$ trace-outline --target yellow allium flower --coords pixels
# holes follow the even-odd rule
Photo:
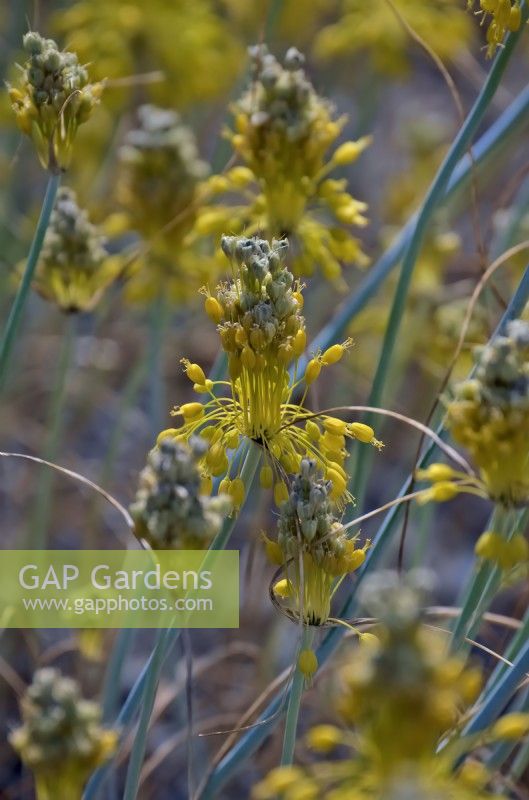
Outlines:
[[[337,578],[353,572],[363,564],[369,541],[361,548],[357,547],[355,540],[348,538],[346,531],[335,515],[331,503],[332,481],[323,479],[313,459],[305,458],[301,462],[300,470],[293,480],[288,498],[280,507],[277,540],[283,556],[282,560],[290,589],[287,607],[297,617],[301,616],[305,624],[320,625],[326,622],[330,615],[331,601]]]
[[[226,229],[249,235],[262,232],[269,238],[288,237],[292,245],[290,264],[295,275],[311,275],[318,267],[329,280],[339,283],[341,278],[341,263],[365,265],[366,259],[357,240],[350,232],[350,226],[361,227],[368,223],[365,217],[366,204],[349,195],[346,180],[330,178],[329,174],[336,168],[355,161],[370,142],[368,136],[356,142],[346,142],[330,153],[345,123],[345,118],[335,118],[332,105],[317,94],[303,71],[304,57],[294,47],[288,51],[282,64],[261,45],[251,49],[253,83],[234,107],[234,130],[227,132],[234,150],[244,164],[211,179],[208,186],[212,194],[234,194],[242,199],[239,205],[210,205],[199,214],[195,232],[197,238],[207,235],[218,237]]]
[[[22,725],[14,730],[10,736],[10,741],[24,763],[34,773],[38,798],[64,797],[73,799],[81,797],[83,787],[89,775],[114,753],[118,740],[118,731],[103,728],[101,724],[101,710],[96,703],[82,698],[78,682],[63,676],[55,668],[43,668],[36,672],[30,685],[21,700]]]
[[[173,413],[184,419],[180,427],[161,433],[185,440],[198,432],[211,444],[202,461],[205,475],[232,479],[239,476],[235,453],[240,443],[250,440],[260,446],[276,483],[276,500],[280,503],[287,499],[288,493],[284,478],[297,472],[304,457],[309,457],[332,483],[331,498],[341,505],[349,498],[344,464],[346,438],[359,440],[380,447],[371,428],[347,423],[324,413],[314,415],[303,406],[308,388],[306,379],[315,363],[320,369],[339,358],[349,343],[315,355],[308,365],[304,376],[298,377],[296,365],[306,346],[305,322],[300,310],[302,303],[299,286],[283,262],[287,241],[269,243],[259,239],[223,237],[222,246],[232,265],[233,279],[219,285],[215,296],[208,294],[205,303],[207,313],[217,325],[222,346],[228,357],[229,381],[194,383],[195,392],[208,396],[204,402],[192,402],[176,407]],[[184,359],[185,370],[192,381],[204,373]],[[294,392],[305,384],[305,389],[299,402],[293,400]],[[216,396],[215,391],[228,388],[228,396]],[[234,483],[229,483],[228,494]]]
[[[146,244],[147,252],[134,261],[129,273],[126,294],[129,299],[143,301],[157,297],[161,292],[173,299],[193,297],[200,286],[211,277],[212,260],[199,256],[186,246],[185,239],[193,224],[200,195],[200,183],[208,172],[208,165],[200,159],[192,131],[182,123],[176,112],[151,105],[142,105],[138,111],[138,126],[129,132],[121,149],[117,185],[117,199],[126,216],[129,227],[136,231]]]
[[[77,204],[75,193],[70,188],[60,187],[33,281],[35,290],[48,300],[56,303],[63,311],[74,312],[91,310],[96,304],[105,290],[118,276],[121,270],[121,260],[108,254],[105,248],[105,239],[98,228],[90,222],[86,211],[82,210]]]
[[[492,58],[497,48],[501,46],[507,33],[517,31],[520,27],[522,20],[522,14],[520,0],[478,0],[478,9],[476,13],[482,17],[482,24],[487,23],[487,30],[486,34],[487,44],[487,55]],[[476,4],[475,0],[468,0],[468,9],[474,9]]]
[[[70,162],[74,140],[79,126],[88,120],[101,95],[103,83],[90,83],[88,68],[80,64],[74,52],[60,51],[53,40],[44,38],[37,32],[30,31],[24,35],[23,44],[28,57],[22,69],[22,80],[19,86],[8,86],[9,95],[18,125],[22,132],[31,138],[36,148],[39,159],[43,167],[53,172],[59,172],[67,168]]]
[[[323,60],[354,54],[367,54],[375,70],[392,75],[400,75],[408,70],[410,45],[415,46],[406,30],[386,0],[372,0],[368,5],[362,0],[342,0],[340,20],[322,28],[315,40],[315,55]],[[443,59],[451,59],[467,48],[472,36],[472,26],[464,11],[461,0],[394,0],[396,8],[419,36]]]

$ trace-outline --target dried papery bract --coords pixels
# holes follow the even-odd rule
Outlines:
[[[88,120],[102,93],[103,83],[90,83],[88,67],[79,64],[75,52],[61,51],[53,40],[43,38],[39,33],[31,31],[24,36],[23,45],[28,58],[22,68],[22,78],[19,86],[9,86],[9,95],[19,128],[32,139],[43,167],[53,172],[65,170],[69,164],[78,127]]]
[[[252,83],[234,107],[234,130],[227,132],[233,148],[244,164],[210,179],[209,188],[213,194],[228,194],[242,197],[240,204],[210,205],[198,217],[195,235],[199,238],[207,234],[218,236],[226,229],[250,235],[262,231],[270,238],[288,237],[291,243],[289,263],[295,275],[311,275],[318,267],[330,281],[341,283],[341,263],[365,265],[367,261],[356,238],[351,235],[350,226],[361,227],[368,223],[365,217],[366,204],[353,198],[348,192],[346,179],[330,179],[330,171],[355,161],[369,144],[369,138],[345,142],[336,148],[336,143],[345,123],[345,117],[336,118],[331,104],[319,96],[305,74],[303,55],[294,48],[289,49],[282,64],[263,45],[250,48]]]
[[[205,494],[198,464],[208,445],[196,436],[186,443],[164,438],[149,455],[146,466],[140,474],[139,485],[135,500],[129,509],[135,524],[135,534],[156,550],[188,550],[206,549],[220,530],[224,519],[231,509],[230,497],[223,494],[213,498]]]
[[[105,247],[106,240],[99,228],[90,222],[87,212],[78,206],[75,193],[69,188],[63,187],[59,190],[34,277],[34,287],[43,297],[55,303],[65,312],[74,312],[92,310],[104,291],[120,273],[121,263],[119,258],[110,256]]]
[[[354,571],[360,567],[365,559],[365,552],[369,543],[360,548],[353,539],[348,538],[345,530],[335,514],[331,500],[332,482],[323,478],[313,460],[305,458],[301,460],[300,471],[293,479],[288,498],[280,507],[277,531],[277,544],[280,550],[280,563],[285,565],[287,607],[307,624],[318,625],[325,623],[330,615],[331,600],[336,579]],[[272,543],[267,539],[268,549]]]
[[[101,710],[97,703],[83,699],[79,686],[74,680],[63,676],[55,668],[42,668],[34,674],[32,683],[21,700],[22,725],[10,734],[10,741],[24,763],[32,771],[36,783],[38,800],[53,800],[57,797],[72,800],[81,800],[83,787],[90,773],[111,756],[117,746],[117,731],[103,728],[101,724]]]
[[[144,104],[138,111],[138,126],[130,130],[120,151],[120,162],[117,187],[117,198],[126,217],[126,224],[141,236],[146,246],[146,252],[134,262],[126,291],[131,300],[147,301],[163,292],[179,300],[194,295],[202,283],[210,278],[210,261],[192,253],[184,241],[195,219],[200,183],[208,175],[208,166],[199,156],[193,132],[181,120],[175,111]]]
[[[186,439],[199,432],[211,445],[202,460],[202,468],[209,477],[223,477],[221,487],[231,495],[237,508],[242,502],[245,493],[240,478],[241,460],[235,457],[237,448],[251,440],[262,448],[265,461],[260,480],[265,488],[273,484],[276,503],[282,502],[289,495],[284,478],[298,472],[302,458],[309,456],[332,482],[331,499],[341,505],[348,499],[346,475],[344,469],[346,437],[379,446],[372,429],[359,423],[348,423],[324,414],[315,421],[303,405],[309,387],[317,378],[322,369],[340,360],[350,343],[339,344],[313,356],[301,378],[296,378],[298,361],[306,346],[305,322],[301,312],[303,301],[300,287],[283,261],[288,242],[241,237],[223,237],[223,248],[232,265],[233,277],[231,281],[219,284],[215,296],[206,290],[205,308],[211,319],[216,323],[222,346],[228,357],[229,382],[207,380],[200,366],[183,359],[185,370],[197,393],[208,396],[207,401],[187,403],[176,407],[173,413],[183,418],[183,424],[178,428],[162,432],[161,437],[169,436]],[[298,402],[293,396],[296,389],[304,387],[302,397]],[[221,396],[228,388],[229,396]]]

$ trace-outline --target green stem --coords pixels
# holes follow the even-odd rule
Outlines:
[[[67,380],[75,339],[75,328],[76,318],[70,316],[67,320],[62,342],[62,346],[58,364],[57,373],[50,404],[46,426],[49,431],[43,457],[49,461],[55,460],[61,439],[64,422],[64,403],[66,394]],[[52,493],[55,476],[55,472],[47,468],[41,469],[37,488],[36,501],[29,534],[30,549],[45,549],[51,508]]]
[[[452,651],[458,651],[463,650],[469,646],[465,642],[465,637],[473,637],[479,627],[483,615],[489,606],[498,589],[501,582],[501,570],[489,561],[484,561],[477,570],[467,590],[463,605],[454,627],[452,638]],[[496,506],[488,528],[503,535],[508,539],[512,538],[517,528],[517,520],[513,521],[511,512],[500,506]]]
[[[38,261],[57,193],[61,178],[60,174],[52,174],[49,178],[47,188],[38,222],[31,246],[23,276],[11,309],[0,346],[0,389],[3,388],[6,378],[6,373],[16,335]]]
[[[294,753],[296,741],[297,728],[301,703],[305,682],[305,675],[300,669],[298,663],[299,655],[303,650],[310,649],[314,636],[314,629],[310,626],[303,626],[302,634],[298,651],[296,658],[296,665],[286,715],[281,764],[284,766],[293,764]]]

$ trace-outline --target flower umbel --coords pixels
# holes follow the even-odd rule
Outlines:
[[[101,727],[101,710],[96,703],[82,698],[78,684],[73,680],[63,676],[55,668],[44,668],[37,671],[21,702],[23,724],[11,734],[10,741],[24,763],[34,774],[39,800],[49,800],[61,797],[73,800],[80,800],[84,784],[90,773],[113,754],[117,743],[117,732]]]
[[[195,257],[183,243],[195,219],[200,183],[208,174],[208,166],[199,156],[193,133],[181,120],[177,112],[144,104],[138,111],[139,126],[128,133],[120,153],[120,169],[117,192],[119,201],[127,217],[127,222],[148,244],[148,253],[135,261],[127,287],[129,297],[143,300],[155,297],[162,291],[180,299],[195,292],[200,285],[211,276],[207,259]]]
[[[346,437],[379,446],[372,429],[359,423],[347,423],[324,413],[312,414],[303,406],[310,384],[316,380],[322,368],[339,360],[350,343],[336,345],[310,359],[303,377],[297,378],[297,362],[306,346],[305,322],[301,312],[303,302],[300,287],[282,261],[288,242],[269,242],[256,238],[223,237],[222,245],[233,266],[233,280],[218,285],[215,297],[207,293],[205,307],[208,314],[217,324],[222,346],[228,357],[230,381],[213,382],[206,379],[200,366],[183,359],[185,370],[197,393],[210,396],[207,401],[189,403],[176,407],[172,414],[184,417],[181,427],[162,432],[161,437],[169,436],[185,440],[198,432],[211,443],[202,463],[206,475],[227,478],[220,486],[235,497],[237,507],[245,493],[238,476],[239,462],[234,456],[241,440],[251,440],[263,448],[265,460],[260,479],[265,487],[275,483],[275,500],[279,504],[288,498],[284,477],[298,472],[303,457],[313,458],[317,466],[332,483],[331,498],[342,504],[348,497],[344,467]],[[293,401],[294,391],[304,383],[305,387],[300,402]],[[216,396],[214,390],[228,387],[230,396]],[[291,365],[293,377],[288,372]]]
[[[131,506],[130,511],[135,523],[135,532],[138,538],[146,540],[153,549],[206,549],[220,529],[224,518],[231,508],[230,498],[225,495],[211,497],[204,494],[198,463],[208,445],[198,437],[192,437],[187,444],[164,438],[149,455],[146,466],[140,474],[139,488],[134,502]]]
[[[56,303],[63,310],[69,312],[85,311],[93,308],[100,298],[102,293],[117,276],[121,268],[119,259],[110,256],[105,249],[105,239],[96,226],[91,223],[86,212],[77,205],[75,193],[69,188],[61,187],[58,192],[56,203],[52,213],[34,279],[35,288],[43,297]]]
[[[455,441],[468,450],[479,472],[479,479],[456,472],[440,481],[430,471],[438,465],[432,465],[427,471],[419,473],[418,477],[434,482],[433,488],[425,491],[424,499],[450,499],[449,495],[462,491],[480,494],[507,508],[527,505],[529,501],[529,478],[527,472],[529,460],[529,446],[526,433],[529,422],[529,323],[522,320],[513,320],[507,327],[506,335],[497,336],[490,344],[475,349],[475,372],[473,377],[456,385],[453,399],[446,400],[447,410],[446,424]]]
[[[369,138],[345,142],[330,155],[328,151],[336,142],[346,118],[335,118],[331,104],[317,94],[303,70],[304,58],[294,47],[288,51],[282,65],[263,45],[250,48],[253,83],[234,106],[235,130],[228,134],[235,152],[242,160],[243,164],[211,179],[208,186],[213,193],[243,195],[241,205],[211,206],[204,209],[197,220],[196,235],[211,234],[218,236],[226,229],[252,234],[262,232],[269,238],[288,237],[292,244],[291,267],[295,275],[311,275],[317,265],[329,280],[340,282],[341,262],[365,265],[367,261],[356,238],[351,235],[348,227],[368,224],[365,216],[366,204],[353,198],[348,192],[346,179],[332,179],[327,176],[334,169],[355,161],[369,143]]]
[[[43,38],[39,33],[31,31],[24,36],[23,45],[28,57],[22,69],[22,81],[19,87],[9,86],[9,95],[19,128],[33,140],[42,166],[53,172],[66,169],[69,165],[73,145],[78,127],[89,119],[94,107],[99,101],[103,87],[103,83],[90,83],[87,68],[79,64],[76,54],[68,51],[60,51],[53,40]]]
[[[331,481],[323,479],[312,459],[304,458],[301,462],[300,471],[293,480],[288,499],[281,505],[278,523],[277,542],[281,550],[289,591],[287,596],[291,610],[307,624],[321,625],[329,618],[331,600],[337,579],[359,568],[365,560],[365,552],[369,543],[358,549],[354,540],[348,538],[345,530],[333,512],[330,496],[332,489]]]

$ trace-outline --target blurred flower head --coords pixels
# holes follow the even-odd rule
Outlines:
[[[105,248],[105,238],[97,227],[90,222],[87,212],[78,206],[75,193],[69,188],[61,187],[58,192],[56,202],[52,213],[34,278],[34,288],[46,299],[56,303],[65,312],[90,311],[96,304],[104,291],[119,275],[121,268],[120,258],[109,255]]]
[[[180,549],[206,549],[220,530],[224,518],[231,508],[229,496],[222,494],[213,498],[202,492],[202,481],[198,464],[207,449],[207,443],[197,437],[192,437],[187,443],[177,442],[168,438],[162,439],[148,457],[147,464],[140,475],[138,492],[130,510],[135,523],[135,531],[138,538],[143,539],[155,550]]]
[[[73,52],[61,51],[53,40],[43,38],[39,33],[31,31],[24,35],[23,43],[27,59],[21,69],[22,77],[18,86],[8,86],[12,106],[19,128],[32,139],[42,166],[55,173],[68,167],[77,130],[80,125],[88,120],[94,107],[99,101],[103,84],[90,82],[88,68],[79,64],[77,55]]]
[[[117,744],[117,732],[101,727],[101,710],[96,703],[82,698],[79,686],[74,680],[63,676],[55,668],[42,668],[34,674],[32,683],[21,700],[22,725],[13,731],[9,740],[24,763],[34,774],[40,797],[66,797],[74,799],[80,797],[83,785],[91,772],[113,754]]]
[[[241,204],[212,205],[204,208],[198,216],[195,235],[199,238],[207,234],[217,237],[226,229],[251,235],[260,232],[271,238],[288,237],[291,243],[290,266],[295,275],[311,275],[317,267],[330,280],[339,284],[341,280],[341,263],[365,265],[366,259],[357,240],[350,232],[350,226],[361,227],[368,223],[365,217],[366,204],[353,198],[348,192],[346,179],[332,179],[328,177],[332,170],[355,161],[369,143],[369,138],[342,143],[331,155],[328,150],[336,143],[346,118],[336,118],[331,104],[319,96],[305,74],[303,55],[293,47],[288,50],[282,64],[261,44],[250,49],[253,82],[234,106],[234,129],[227,133],[234,150],[244,163],[210,179],[209,188],[212,194],[241,196]]]

